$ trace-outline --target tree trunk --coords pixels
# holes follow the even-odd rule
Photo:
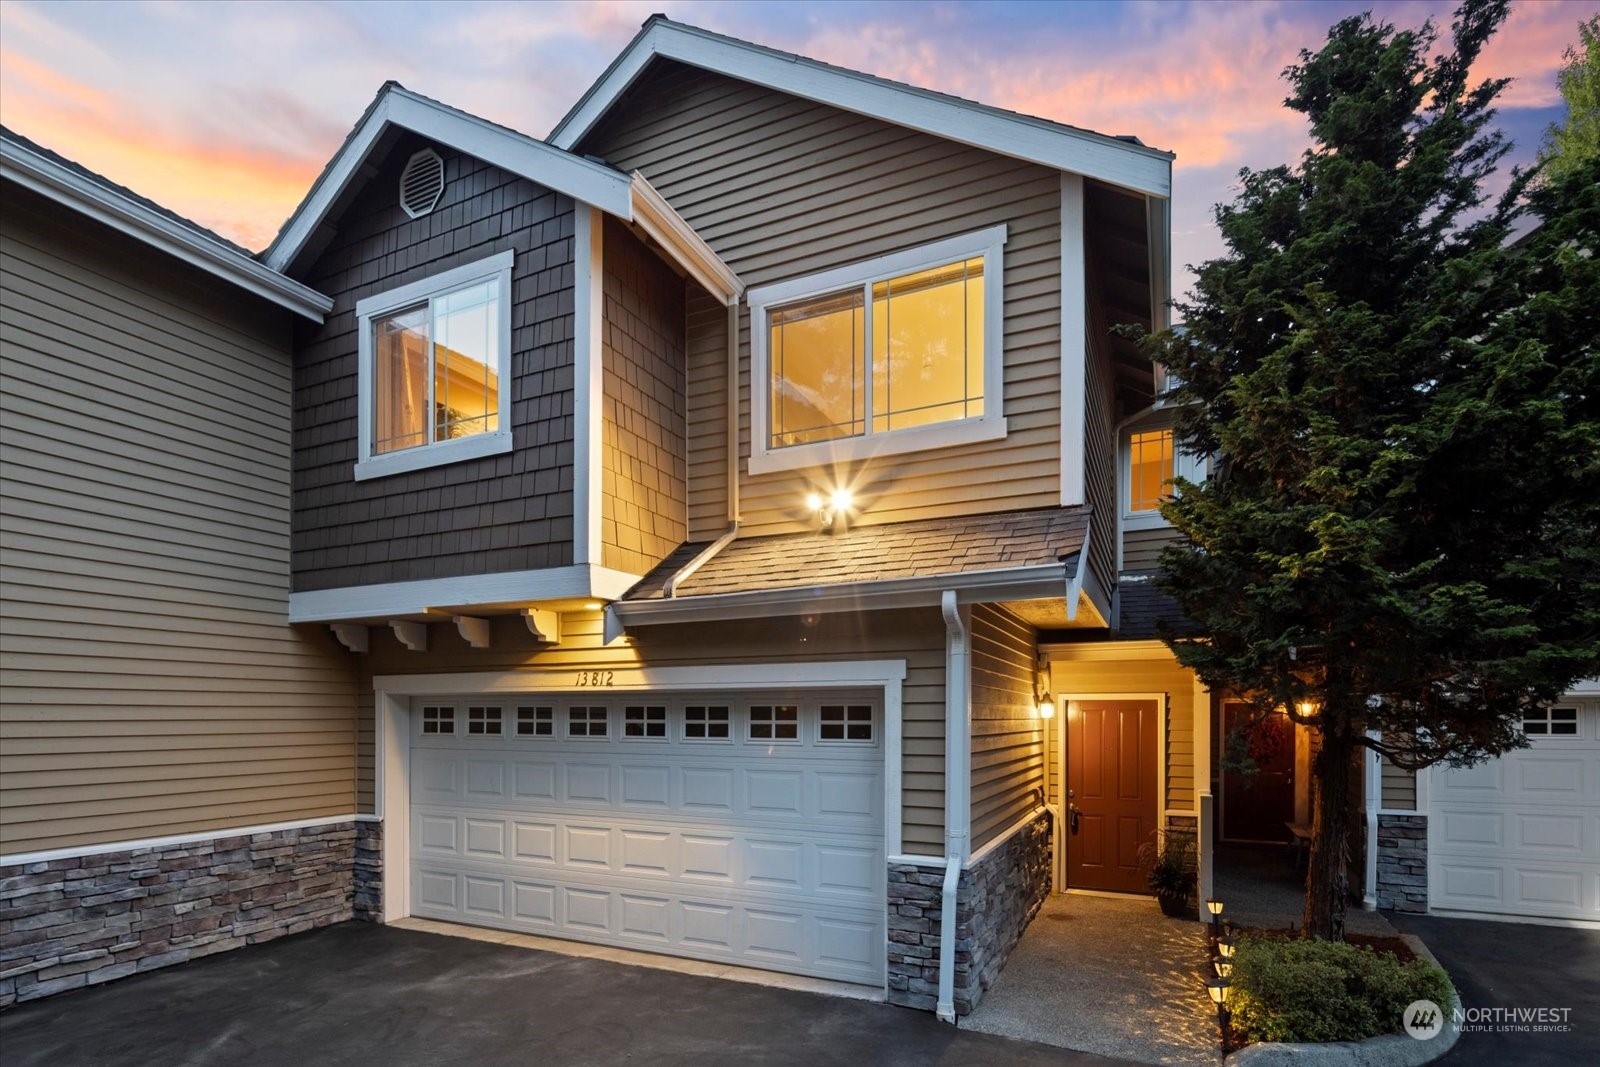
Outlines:
[[[1313,766],[1315,785],[1311,839],[1303,914],[1303,928],[1305,936],[1330,940],[1343,940],[1349,881],[1350,765],[1356,746],[1348,734],[1326,734]]]

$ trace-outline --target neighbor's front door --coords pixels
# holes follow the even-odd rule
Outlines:
[[[1156,700],[1071,700],[1067,717],[1067,884],[1072,888],[1148,893],[1137,855],[1140,845],[1150,840],[1158,825],[1157,747],[1159,735],[1159,710]]]
[[[1288,827],[1295,815],[1295,728],[1285,713],[1274,713],[1255,726],[1247,741],[1248,753],[1255,766],[1250,776],[1225,768],[1222,784],[1222,839],[1231,842],[1288,842],[1290,838]],[[1254,713],[1246,704],[1230,702],[1223,706],[1224,746],[1228,744],[1233,733],[1246,727],[1254,720]]]

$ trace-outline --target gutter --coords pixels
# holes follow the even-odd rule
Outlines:
[[[956,1021],[953,998],[957,924],[956,917],[959,881],[970,843],[970,711],[969,694],[971,659],[970,640],[955,590],[946,590],[941,597],[941,608],[947,630],[945,754],[945,808],[946,868],[942,887],[939,986],[936,1013],[939,1019],[950,1024]]]

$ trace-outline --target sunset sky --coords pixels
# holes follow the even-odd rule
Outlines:
[[[1286,90],[1279,74],[1302,47],[1317,48],[1333,21],[1366,8],[1403,27],[1430,17],[1448,27],[1450,3],[714,3],[655,0],[602,3],[195,3],[161,0],[100,4],[0,0],[0,122],[254,250],[266,246],[385,79],[533,135],[544,137],[653,12],[764,45],[1110,134],[1130,133],[1175,153],[1174,235],[1178,291],[1189,283],[1182,264],[1204,260],[1221,250],[1210,216],[1241,168],[1291,160],[1305,145],[1304,123],[1280,106]],[[1519,2],[1477,71],[1516,79],[1501,101],[1500,122],[1518,144],[1512,159],[1531,160],[1544,127],[1562,115],[1555,74],[1595,2]]]

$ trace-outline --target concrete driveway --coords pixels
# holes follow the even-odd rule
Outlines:
[[[1567,1008],[1567,1032],[1517,1030],[1518,1023],[1489,1021],[1486,1025],[1503,1029],[1486,1031],[1465,1030],[1457,1046],[1437,1063],[1448,1067],[1516,1065],[1520,1067],[1553,1067],[1600,1063],[1600,931],[1391,913],[1390,920],[1399,930],[1419,936],[1448,970],[1467,1009]]]
[[[873,1003],[681,974],[407,930],[351,922],[21,1006],[0,1014],[0,1042],[6,1065],[191,1065],[456,1064],[780,1064],[857,1066],[862,1064],[1109,1065],[1116,1061],[949,1027],[926,1014]]]

